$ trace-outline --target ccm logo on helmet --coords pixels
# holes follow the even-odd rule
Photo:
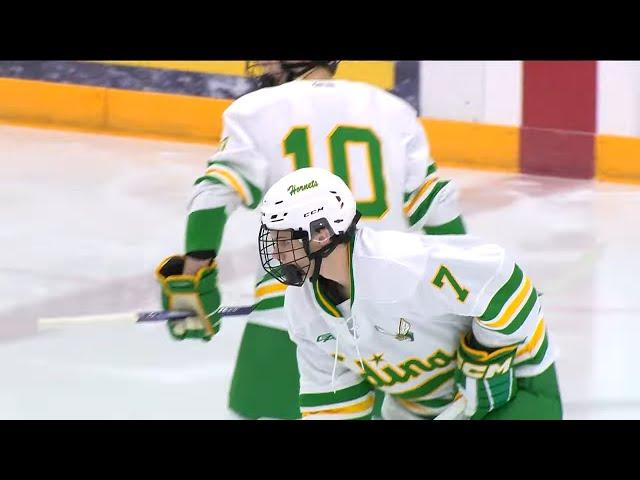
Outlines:
[[[313,210],[304,214],[303,217],[308,217],[308,216],[316,213],[322,211],[324,207],[320,207],[320,208]]]

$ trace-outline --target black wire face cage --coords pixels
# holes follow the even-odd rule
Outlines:
[[[289,229],[285,230],[270,230],[262,224],[260,229],[258,241],[260,257],[263,268],[270,275],[285,285],[296,286],[302,286],[309,273],[311,262],[308,255],[308,237],[306,232]]]

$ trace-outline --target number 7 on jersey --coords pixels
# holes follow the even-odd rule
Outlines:
[[[455,291],[458,300],[463,303],[466,299],[469,293],[469,291],[460,285],[452,274],[449,270],[445,265],[441,265],[438,271],[433,279],[431,283],[437,287],[442,289],[444,285],[444,279],[446,278],[451,286]]]

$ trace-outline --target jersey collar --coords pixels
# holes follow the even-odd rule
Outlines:
[[[312,288],[317,303],[325,313],[335,318],[344,318],[340,311],[336,306],[323,292],[319,281],[312,282]],[[350,304],[352,307],[355,297],[355,286],[353,268],[353,252],[355,244],[355,234],[347,244],[348,256],[348,264],[351,288]]]

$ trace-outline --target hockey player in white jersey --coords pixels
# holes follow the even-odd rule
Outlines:
[[[285,308],[292,340],[296,343],[300,378],[300,403],[303,419],[363,419],[371,417],[374,389],[382,389],[386,394],[382,412],[384,418],[433,418],[447,408],[457,393],[466,399],[465,416],[474,419],[561,419],[562,412],[551,344],[537,292],[530,279],[501,247],[470,236],[432,236],[390,231],[378,231],[358,226],[359,215],[352,193],[340,178],[323,169],[307,168],[289,174],[270,187],[261,204],[262,223],[259,239],[259,251],[264,269],[282,284],[295,286],[286,290]]]
[[[384,90],[364,83],[332,79],[338,61],[275,61],[257,63],[264,73],[258,78],[263,88],[239,98],[224,112],[222,138],[219,149],[210,160],[205,174],[196,181],[189,207],[184,256],[174,256],[162,262],[158,269],[165,308],[191,308],[199,313],[198,318],[168,324],[175,339],[194,338],[210,339],[220,328],[219,318],[213,313],[220,304],[215,258],[220,247],[226,219],[240,205],[253,209],[259,204],[265,191],[284,175],[304,167],[322,167],[340,176],[353,190],[363,223],[376,228],[413,230],[430,234],[465,233],[454,186],[439,176],[430,154],[428,142],[414,110],[409,104]],[[229,407],[245,418],[295,418],[299,417],[298,396],[298,372],[294,345],[289,339],[283,308],[286,286],[263,272],[255,290],[256,308],[249,318],[243,336],[231,385]],[[261,271],[256,258],[256,268]]]

